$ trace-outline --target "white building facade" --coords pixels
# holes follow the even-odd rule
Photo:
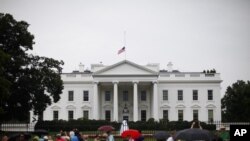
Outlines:
[[[45,110],[43,114],[43,120],[68,120],[81,118],[94,119],[99,120],[99,119],[119,122],[123,120],[136,121],[140,120],[145,121],[153,117],[155,120],[166,119],[170,121],[185,120],[190,121],[194,119],[202,121],[221,121],[221,103],[220,92],[221,88],[220,84],[222,81],[219,73],[185,72],[180,72],[172,69],[172,64],[168,65],[168,70],[159,70],[159,64],[149,64],[144,66],[125,60],[110,66],[105,66],[102,64],[92,64],[89,71],[84,70],[84,66],[80,64],[79,71],[75,71],[71,73],[64,73],[61,75],[64,85],[64,89],[60,101],[54,103]]]

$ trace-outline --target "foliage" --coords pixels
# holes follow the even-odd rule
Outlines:
[[[2,87],[0,87],[1,94],[0,101],[1,101],[0,106],[3,111],[0,120],[11,120],[15,119],[23,121],[28,119],[29,112],[32,108],[34,110],[35,114],[39,114],[43,112],[46,107],[51,104],[52,100],[56,103],[60,98],[60,94],[62,93],[63,85],[60,75],[62,68],[63,62],[55,60],[51,58],[42,57],[33,55],[28,53],[33,49],[34,40],[34,36],[28,31],[28,23],[21,21],[17,21],[9,14],[4,14],[0,13],[0,81]]]
[[[221,101],[222,105],[222,117],[223,121],[243,122],[249,122],[250,120],[250,81],[245,82],[241,80],[238,81],[227,88],[226,93],[224,96]]]
[[[44,121],[40,121],[36,124],[35,129],[45,129],[51,131],[57,132],[61,130],[65,130],[68,131],[73,129],[76,128],[81,131],[97,131],[98,127],[102,126],[103,125],[111,125],[116,129],[114,130],[119,131],[121,123],[115,122],[111,122],[103,120],[85,120],[87,119],[82,120],[78,119],[80,120],[63,121],[65,120]],[[138,121],[137,122],[129,121],[128,124],[130,129],[150,130],[166,130],[164,131],[179,130],[189,128],[190,128],[193,121],[187,122],[189,121],[176,121],[166,122],[162,120],[160,122],[154,121],[155,122],[147,121],[148,122]],[[217,126],[213,125],[209,125],[205,123],[202,122],[201,125],[204,129],[211,130],[215,130]]]

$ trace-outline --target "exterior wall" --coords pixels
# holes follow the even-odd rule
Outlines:
[[[147,120],[155,115],[153,98],[154,98],[153,82],[157,82],[157,95],[158,101],[157,103],[159,119],[163,118],[162,110],[168,110],[169,121],[178,120],[178,109],[182,109],[184,112],[184,120],[193,120],[193,110],[198,110],[199,116],[199,120],[204,121],[208,121],[208,110],[212,109],[214,113],[214,120],[221,120],[220,84],[221,82],[219,74],[210,74],[187,72],[154,72],[154,70],[158,70],[159,65],[155,65],[156,69],[152,66],[152,72],[148,69],[151,67],[144,68],[125,61],[111,68],[106,71],[102,72],[103,70],[108,68],[109,66],[104,67],[101,69],[91,68],[97,72],[68,73],[62,74],[62,79],[64,83],[64,89],[59,102],[54,103],[45,110],[43,116],[44,120],[53,120],[53,110],[59,110],[59,119],[68,120],[68,110],[74,110],[74,119],[83,117],[83,110],[89,110],[89,119],[94,119],[93,105],[95,100],[94,93],[94,82],[98,82],[98,100],[99,102],[97,110],[99,111],[99,115],[98,119],[105,119],[105,110],[111,110],[111,120],[113,120],[114,106],[113,108],[114,101],[113,97],[114,91],[114,86],[112,82],[117,81],[118,83],[118,120],[122,121],[124,115],[122,111],[125,103],[129,110],[128,116],[131,121],[133,120],[133,108],[134,105],[133,100],[133,85],[134,81],[138,81],[138,120],[141,120],[141,110],[146,110]],[[105,90],[109,90],[111,94],[111,102],[105,102]],[[183,90],[183,101],[177,101],[177,90]],[[129,100],[124,103],[122,95],[124,90],[128,90]],[[89,101],[83,101],[83,91],[85,90],[89,91]],[[145,90],[147,94],[147,101],[141,101],[141,90]],[[68,101],[68,91],[74,91],[74,101]],[[168,90],[168,100],[164,101],[162,96],[163,90]],[[193,101],[193,90],[198,90],[198,100]],[[213,100],[208,100],[208,90],[213,90]],[[120,74],[121,70],[126,70],[121,72],[126,73],[128,70],[128,74],[124,74]],[[133,71],[137,72],[133,75]],[[33,116],[31,113],[31,119]]]

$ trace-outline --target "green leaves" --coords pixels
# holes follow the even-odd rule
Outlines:
[[[63,87],[63,83],[61,79],[60,74],[62,70],[63,61],[54,60],[53,58],[49,58],[37,56],[28,53],[28,51],[32,50],[34,42],[34,37],[28,30],[28,23],[21,21],[17,21],[9,14],[4,14],[0,13],[0,93],[1,91],[0,100],[0,111],[3,111],[0,120],[9,120],[13,119],[24,120],[28,120],[28,115],[30,110],[33,109],[36,114],[42,113],[48,105],[52,104],[52,101],[56,102],[60,99],[60,95],[62,92]]]
[[[249,109],[250,103],[250,83],[249,81],[245,82],[242,80],[240,80],[238,81],[227,88],[226,93],[222,99],[221,101],[222,105],[222,112],[223,110],[222,116],[223,120],[227,121],[242,122],[249,122],[250,120],[250,107]]]

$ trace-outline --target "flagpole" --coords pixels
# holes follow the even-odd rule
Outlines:
[[[127,49],[126,44],[126,31],[124,31],[124,41],[125,53],[124,52],[125,56],[125,61],[126,59],[126,49],[127,51],[126,47]]]

